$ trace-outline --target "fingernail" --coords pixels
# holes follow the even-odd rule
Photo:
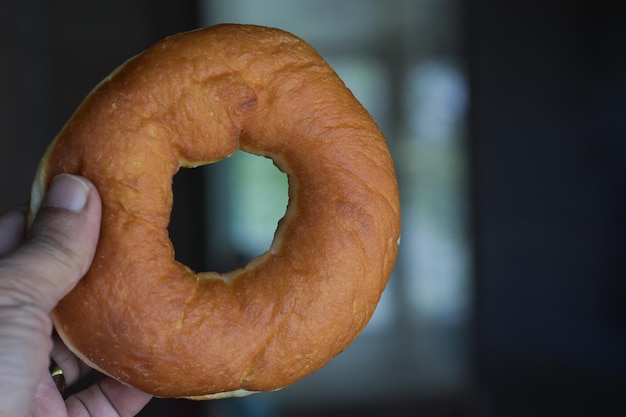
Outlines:
[[[68,174],[60,174],[54,178],[44,200],[43,205],[49,207],[53,207],[62,208],[77,212],[81,211],[84,207],[86,203],[89,191],[89,186],[80,178],[76,176]]]

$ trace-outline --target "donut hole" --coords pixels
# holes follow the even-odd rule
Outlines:
[[[226,273],[245,266],[253,259],[270,249],[279,220],[285,215],[288,202],[288,176],[277,168],[271,159],[238,150],[234,155],[216,163],[194,168],[183,168],[173,177],[173,190],[174,198],[170,223],[168,230],[175,249],[175,259],[196,271]]]
[[[206,200],[202,191],[204,187],[204,179],[212,166],[208,165],[192,169],[182,169],[174,176],[172,187],[174,198],[168,233],[175,249],[175,259],[188,266],[195,271],[204,271],[207,267],[205,252],[205,242],[206,218],[204,210]]]

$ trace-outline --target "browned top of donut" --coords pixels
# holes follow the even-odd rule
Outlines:
[[[255,26],[223,25],[169,37],[124,64],[90,94],[46,152],[33,191],[33,212],[51,178],[62,171],[83,175],[95,183],[104,201],[101,237],[91,271],[53,312],[54,323],[66,343],[82,358],[105,373],[158,396],[196,396],[240,390],[259,391],[281,388],[320,368],[358,336],[370,318],[394,265],[399,237],[399,199],[394,169],[385,140],[375,123],[322,58],[307,43],[283,31]],[[181,166],[195,166],[220,160],[239,149],[272,158],[278,167],[289,175],[290,202],[270,250],[242,269],[220,276],[214,273],[195,274],[174,259],[174,250],[166,232],[172,205],[172,178]]]

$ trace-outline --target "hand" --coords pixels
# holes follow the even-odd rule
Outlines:
[[[52,325],[49,313],[63,296],[71,290],[88,269],[93,258],[99,234],[101,203],[99,195],[93,184],[80,177],[63,174],[55,178],[30,231],[25,240],[25,213],[16,210],[0,216],[0,416],[20,417],[25,416],[65,417],[72,416],[134,416],[150,401],[150,396],[109,378],[104,378],[85,390],[64,399],[58,391],[49,373],[50,357],[60,366],[68,384],[74,383],[87,368],[56,338],[52,336]]]

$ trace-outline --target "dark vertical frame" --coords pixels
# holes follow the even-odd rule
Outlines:
[[[481,0],[468,5],[470,74],[471,78],[471,144],[473,176],[476,296],[476,371],[491,404],[493,415],[596,415],[617,405],[626,381],[626,264],[624,256],[626,229],[626,80],[624,8],[621,2],[544,1],[509,2]]]

